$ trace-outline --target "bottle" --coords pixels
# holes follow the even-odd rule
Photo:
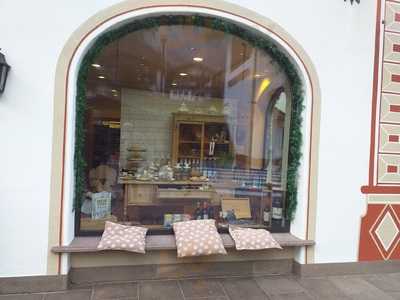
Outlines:
[[[215,215],[214,217],[214,208],[211,206],[208,207],[208,211],[207,214],[209,219],[214,219]]]
[[[271,220],[271,215],[270,206],[269,208],[268,206],[264,208],[263,214],[263,218],[264,224],[269,225]]]
[[[209,211],[208,204],[205,200],[205,202],[203,202],[203,207],[201,211],[201,219],[209,219]]]
[[[280,192],[273,191],[272,194],[272,218],[276,220],[281,220],[283,216],[282,199],[282,193]]]
[[[194,214],[193,218],[196,220],[202,219],[201,218],[201,206],[200,202],[197,202],[197,206],[195,211]]]

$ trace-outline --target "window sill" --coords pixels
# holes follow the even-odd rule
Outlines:
[[[103,251],[96,249],[101,237],[75,237],[69,245],[61,246],[56,246],[52,248],[52,253],[79,253],[98,252]],[[167,250],[176,250],[175,235],[150,235],[146,237],[146,251]],[[289,233],[272,233],[273,236],[282,247],[295,247],[310,246],[316,243],[312,240],[303,240]],[[234,241],[229,234],[220,234],[225,248],[229,249],[235,247]]]

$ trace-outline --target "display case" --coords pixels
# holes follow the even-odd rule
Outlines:
[[[186,163],[192,166],[201,168],[214,167],[228,168],[232,167],[234,158],[233,153],[233,149],[229,134],[228,126],[223,115],[208,115],[184,113],[173,113],[172,161],[175,166],[178,163],[184,164]]]

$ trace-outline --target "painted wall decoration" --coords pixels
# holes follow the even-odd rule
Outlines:
[[[359,252],[359,261],[381,260],[400,259],[400,2],[383,0],[377,2],[377,13],[375,50],[374,79],[372,106],[371,139],[369,177],[369,183],[361,189],[367,198],[367,211],[361,222]]]

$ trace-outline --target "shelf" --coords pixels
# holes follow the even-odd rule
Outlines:
[[[215,142],[216,145],[229,145],[230,144],[229,140],[228,142]],[[210,144],[210,142],[206,141],[208,142],[204,142],[204,144]]]
[[[180,144],[201,144],[201,141],[179,141]]]
[[[202,199],[212,199],[215,195],[215,191],[207,191],[192,189],[158,189],[158,193],[157,197],[160,199],[187,199],[191,200]]]

